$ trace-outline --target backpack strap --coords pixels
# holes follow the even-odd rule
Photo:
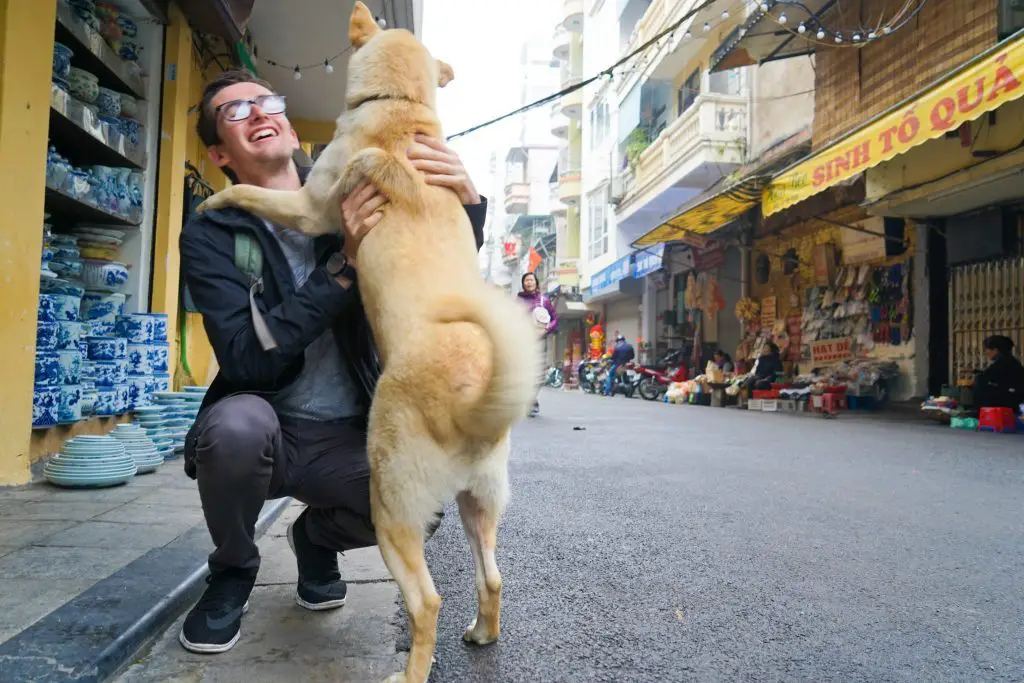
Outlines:
[[[249,293],[250,310],[256,335],[264,351],[268,351],[276,348],[277,344],[265,321],[262,313],[257,306],[256,299],[256,294],[262,294],[263,288],[263,254],[259,243],[252,235],[246,232],[236,232],[234,246],[234,264],[239,271],[249,277],[250,284]]]

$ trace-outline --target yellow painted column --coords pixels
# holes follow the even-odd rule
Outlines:
[[[179,322],[179,274],[180,254],[178,245],[183,219],[185,164],[189,141],[189,127],[188,114],[192,74],[192,42],[191,31],[183,14],[176,4],[170,3],[170,22],[165,35],[165,56],[162,93],[162,108],[154,248],[154,262],[151,306],[153,311],[167,313],[170,343],[169,370],[173,378],[177,369],[180,345],[178,336]]]
[[[0,179],[0,206],[4,206],[0,234],[0,356],[4,364],[0,412],[0,486],[28,482],[36,328],[45,192],[45,178],[53,43],[56,17],[56,2],[40,2],[32,0],[0,0]]]

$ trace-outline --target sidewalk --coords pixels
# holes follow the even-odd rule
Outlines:
[[[68,490],[41,483],[0,491],[0,671],[1,681],[105,681],[143,645],[197,598],[203,587],[204,564],[212,545],[204,523],[195,482],[183,475],[181,460],[171,460],[154,473],[135,477],[123,486],[105,489]],[[264,507],[257,533],[265,530],[290,501],[269,501]]]
[[[284,680],[305,683],[381,680],[404,667],[404,655],[396,653],[397,621],[399,594],[376,547],[350,552],[341,557],[341,572],[349,586],[347,604],[342,609],[320,613],[308,612],[294,603],[296,572],[295,561],[285,536],[287,527],[305,507],[293,502],[259,542],[263,560],[249,610],[244,619],[240,641],[231,651],[217,655],[195,655],[184,650],[177,641],[183,615],[116,680],[120,683],[279,683]]]

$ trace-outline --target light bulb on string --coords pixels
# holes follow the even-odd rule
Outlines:
[[[302,76],[300,68],[298,65],[296,65],[293,72],[293,79],[297,81],[301,80]]]
[[[802,34],[806,33],[806,28],[805,24],[801,23],[798,27],[798,33]]]
[[[825,31],[821,28],[818,29],[816,36],[818,40],[822,40],[824,39],[826,35]]]
[[[769,8],[768,3],[766,2],[761,2],[759,6],[760,10],[763,12],[767,12]]]
[[[870,31],[872,32],[869,32],[868,37],[869,40],[873,40],[876,38],[876,34],[874,31]]]
[[[884,26],[882,30],[884,34],[888,35],[889,34],[890,34],[892,30],[890,26]]]
[[[852,41],[856,42],[861,40],[861,36],[860,33],[854,33],[852,37]]]
[[[723,10],[721,15],[723,20],[724,20],[728,19],[730,15],[728,9],[724,9],[726,10]]]
[[[778,18],[778,23],[783,25],[787,23],[788,19],[788,18],[785,12],[783,12]]]
[[[705,22],[703,26],[703,30],[704,32],[708,32],[710,29],[710,24],[709,22]]]
[[[842,35],[839,33],[837,33],[834,39],[837,44],[842,42]]]
[[[382,17],[378,16],[375,20],[378,26],[382,29],[386,29],[387,25],[387,24],[386,20]]]
[[[684,39],[689,39],[693,36],[688,28],[684,33],[683,36]]]
[[[325,60],[324,65],[324,69],[327,74],[332,74],[334,71],[334,67],[330,64],[329,60]]]

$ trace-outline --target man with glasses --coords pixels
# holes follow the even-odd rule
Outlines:
[[[365,183],[342,201],[343,233],[312,238],[279,227],[240,209],[211,210],[191,219],[182,232],[180,246],[184,276],[221,368],[186,439],[185,469],[197,481],[205,518],[216,549],[209,557],[208,589],[185,620],[178,639],[187,650],[202,653],[222,653],[235,645],[260,563],[253,530],[264,501],[290,495],[308,506],[287,531],[298,564],[297,604],[314,611],[342,607],[348,592],[339,572],[337,553],[376,544],[369,505],[369,467],[366,451],[366,419],[380,364],[358,292],[357,247],[363,236],[379,222],[385,199]],[[286,116],[286,99],[248,72],[230,72],[208,84],[200,102],[197,130],[212,160],[234,182],[284,190],[299,189],[309,169],[298,168],[292,159],[299,142]],[[439,141],[419,137],[406,154],[430,184],[451,188],[463,201],[480,248],[486,208],[456,154]],[[253,245],[262,257],[261,281],[237,265],[241,243],[251,265]]]

